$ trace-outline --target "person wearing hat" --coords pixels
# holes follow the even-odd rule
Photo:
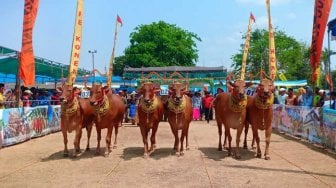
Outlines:
[[[279,92],[278,99],[279,104],[283,104],[283,106],[286,102],[286,98],[289,96],[286,94],[286,89],[284,88],[280,88]]]
[[[5,99],[3,93],[4,95],[4,84],[2,83],[0,83],[0,109],[4,109],[5,107]]]
[[[26,107],[30,107],[31,105],[32,94],[34,94],[28,89],[26,89],[23,94],[22,97],[23,106]]]

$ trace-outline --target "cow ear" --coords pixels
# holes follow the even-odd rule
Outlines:
[[[235,84],[230,81],[228,83],[233,89],[235,86]]]
[[[110,90],[108,86],[104,86],[103,88],[102,86],[102,90],[106,95]]]

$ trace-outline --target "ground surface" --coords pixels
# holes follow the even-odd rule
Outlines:
[[[157,150],[148,158],[143,158],[143,146],[139,128],[128,124],[120,128],[118,139],[118,148],[113,150],[109,157],[98,156],[94,155],[96,147],[96,139],[95,128],[91,140],[91,151],[83,152],[77,157],[63,157],[63,139],[60,132],[38,138],[0,150],[0,187],[254,187],[336,187],[336,162],[334,154],[329,154],[324,150],[278,134],[272,134],[270,152],[271,160],[268,161],[254,157],[255,153],[253,149],[241,150],[242,159],[238,160],[227,156],[227,151],[217,151],[218,141],[217,127],[212,120],[209,125],[202,121],[191,123],[189,136],[190,150],[185,152],[185,156],[177,157],[172,150],[173,142],[173,137],[168,124],[164,122],[160,124],[157,136]],[[84,130],[80,148],[85,148],[86,140],[86,133]],[[68,145],[72,152],[74,136],[72,132]],[[264,134],[262,134],[262,152],[264,152]],[[248,142],[251,143],[251,133],[249,133]],[[105,147],[104,138],[101,146]],[[236,130],[230,131],[235,135]],[[105,137],[106,131],[101,134]]]

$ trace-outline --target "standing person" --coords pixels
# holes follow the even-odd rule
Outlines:
[[[288,96],[286,93],[286,89],[284,88],[280,88],[279,92],[278,99],[279,104],[285,104],[287,96]]]
[[[193,115],[193,120],[200,120],[201,113],[200,113],[202,101],[201,94],[199,92],[195,92],[192,98]]]
[[[53,91],[53,95],[51,97],[51,105],[60,105],[60,100],[61,92],[60,91],[56,89],[56,90]]]
[[[302,87],[301,86],[298,90],[297,103],[298,106],[303,106],[304,104],[304,98],[303,97],[306,92],[306,90]]]
[[[4,109],[5,107],[5,99],[3,93],[4,95],[4,84],[2,83],[0,83],[0,109]]]
[[[303,106],[305,106],[312,107],[313,101],[313,92],[309,86],[306,86],[306,92],[307,93],[303,94]]]
[[[330,108],[336,110],[336,92],[334,91],[332,92],[331,92],[330,96],[331,94],[331,103],[332,101]]]
[[[217,90],[215,96],[215,97],[219,94],[224,92],[225,91],[221,88],[217,88]]]
[[[321,95],[319,94],[320,88],[316,87],[315,88],[315,95],[313,97],[313,107],[320,107],[320,103]]]
[[[291,105],[292,106],[297,104],[297,96],[294,94],[293,89],[294,88],[289,88],[288,91],[288,95],[285,100],[285,104],[287,105]]]
[[[204,105],[205,119],[207,122],[208,123],[209,123],[211,112],[213,99],[215,98],[211,97],[213,96],[209,94],[211,93],[207,91],[205,97],[204,96],[202,100]]]
[[[22,96],[22,100],[24,108],[25,107],[30,107],[31,105],[32,95],[33,93],[28,89],[26,90],[25,90]]]

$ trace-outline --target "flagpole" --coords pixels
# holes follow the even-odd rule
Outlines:
[[[251,21],[254,21],[254,16],[253,18],[252,12],[249,17],[249,21],[247,34],[245,43],[244,48],[243,56],[242,60],[241,73],[241,80],[245,80],[246,61],[248,53],[248,51],[250,44],[250,36],[252,28],[252,24],[253,22]]]
[[[113,71],[113,67],[115,52],[115,48],[117,39],[118,29],[118,21],[116,18],[116,24],[115,28],[114,41],[112,52],[112,54],[110,60],[109,73],[107,75],[107,81],[108,81],[107,85],[110,89],[111,87],[112,81]]]

